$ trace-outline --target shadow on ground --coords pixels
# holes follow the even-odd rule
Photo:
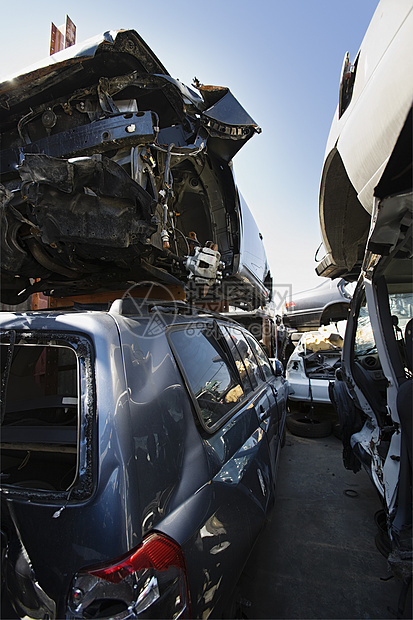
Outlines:
[[[240,587],[244,603],[241,610],[248,618],[263,619],[387,619],[412,617],[411,588],[407,596],[407,605],[402,615],[396,615],[402,584],[395,579],[388,570],[386,558],[379,552],[375,544],[377,528],[373,515],[381,508],[379,496],[364,470],[356,474],[345,469],[342,463],[342,443],[333,435],[320,439],[309,439],[297,437],[288,433],[286,444],[281,454],[276,501],[270,520],[255,546],[241,578]]]

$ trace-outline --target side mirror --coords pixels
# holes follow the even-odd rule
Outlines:
[[[284,372],[284,368],[282,362],[277,359],[275,359],[273,364],[274,368],[275,376],[280,377],[278,376],[283,376]]]

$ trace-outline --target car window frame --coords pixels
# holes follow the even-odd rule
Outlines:
[[[254,392],[260,388],[262,384],[267,382],[260,364],[255,354],[253,349],[248,341],[248,337],[251,336],[253,338],[250,332],[237,325],[226,325],[227,328],[231,328],[241,332],[242,337],[251,352],[257,366],[260,378],[259,382],[254,374],[257,384],[254,388],[254,384],[251,378],[251,374],[246,367],[244,363],[244,360],[238,348],[237,344],[234,343],[234,345],[239,354],[240,358],[243,363],[250,381],[252,389],[252,392]],[[230,338],[232,334],[227,330]]]
[[[234,357],[235,365],[236,365],[237,360],[244,370],[243,377],[241,374],[238,367],[236,366],[238,373],[240,377],[241,383],[244,387],[246,395],[248,396],[254,392],[257,388],[253,384],[241,354],[235,342],[232,338],[231,334],[228,329],[230,327],[238,330],[242,332],[238,325],[237,326],[224,324],[221,326],[224,327],[223,334],[227,344],[227,346],[230,351],[231,357]],[[235,359],[231,350],[231,346],[233,347],[238,359]]]
[[[251,333],[245,333],[247,341],[248,343],[250,340],[256,344],[258,348],[267,362],[271,375],[268,379],[265,375],[264,367],[257,355],[253,347],[250,345],[251,349],[260,369],[261,374],[264,378],[263,379],[265,383],[271,380],[275,376],[274,369],[269,360],[268,356],[258,340],[256,340]]]
[[[359,407],[363,409],[363,403],[360,399],[360,395],[376,415],[385,415],[385,403],[387,396],[383,397],[379,388],[383,388],[386,381],[382,366],[382,362],[377,345],[376,338],[371,323],[371,316],[368,310],[368,297],[367,288],[368,284],[363,276],[358,282],[352,301],[351,314],[350,319],[351,323],[347,325],[346,334],[343,346],[343,364],[345,379],[349,392],[355,396]],[[364,353],[356,355],[354,348],[361,308],[365,302],[372,331],[375,346],[375,350],[369,350]],[[378,364],[374,371],[383,375],[380,377],[375,377],[373,382],[371,374],[363,366],[361,359],[367,356],[373,356],[377,358]]]
[[[86,501],[92,496],[96,486],[96,455],[93,447],[95,442],[97,419],[97,401],[95,367],[96,358],[94,345],[88,335],[82,332],[62,331],[52,331],[48,330],[28,332],[20,329],[15,330],[2,330],[0,337],[1,345],[13,348],[17,346],[27,346],[62,347],[71,349],[76,358],[77,391],[78,397],[77,407],[76,470],[72,483],[67,490],[47,490],[25,487],[20,487],[3,483],[10,497],[21,497],[37,503],[50,502],[54,504],[64,501],[69,504],[76,501]],[[8,376],[2,378],[1,393],[5,412]],[[6,372],[10,371],[9,365]]]
[[[390,295],[386,278],[385,273],[373,279],[373,285],[375,289],[378,302],[377,307],[377,311],[386,347],[398,386],[400,386],[407,379],[403,362],[401,356],[400,350],[396,340],[389,300]]]
[[[181,375],[187,391],[190,396],[196,414],[195,419],[203,430],[209,435],[212,435],[226,424],[239,410],[245,406],[245,402],[250,398],[252,392],[245,392],[244,384],[236,366],[234,359],[221,329],[223,325],[215,320],[212,322],[206,322],[196,321],[188,323],[175,324],[167,328],[165,332],[172,353]],[[173,342],[171,336],[174,332],[181,331],[188,329],[195,329],[206,330],[211,329],[214,337],[223,353],[222,358],[229,369],[233,378],[236,378],[243,391],[243,396],[240,401],[234,404],[235,405],[215,423],[211,427],[206,424],[199,404],[188,379],[186,371],[180,357],[179,352]],[[218,339],[216,335],[219,335]]]
[[[353,371],[354,369],[354,363],[358,363],[358,358],[369,354],[378,354],[375,337],[371,323],[371,318],[368,311],[367,297],[363,281],[363,285],[357,290],[356,303],[353,313],[353,325],[351,341],[351,345],[350,366]],[[355,348],[358,329],[359,325],[360,311],[363,305],[366,307],[374,342],[375,350],[366,352],[362,354],[360,353],[356,354]]]

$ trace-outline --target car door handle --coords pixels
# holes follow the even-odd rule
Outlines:
[[[270,416],[270,411],[269,409],[265,409],[263,405],[260,405],[259,408],[259,417],[260,421],[263,421],[269,418]]]

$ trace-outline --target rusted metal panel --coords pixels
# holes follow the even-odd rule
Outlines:
[[[75,44],[76,40],[76,27],[68,15],[66,15],[65,41],[65,48],[69,47]]]
[[[64,36],[59,27],[57,27],[52,21],[51,28],[50,53],[52,55],[59,51],[64,50]]]

